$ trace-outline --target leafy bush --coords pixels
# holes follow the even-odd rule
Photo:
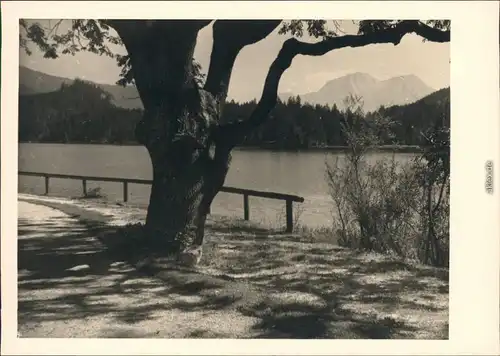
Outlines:
[[[420,169],[418,173],[419,182],[424,194],[422,200],[424,204],[420,215],[422,232],[420,246],[420,254],[419,259],[423,262],[443,266],[449,266],[449,225],[450,171],[450,111],[449,99],[441,103],[441,118],[435,122],[434,126],[428,129],[423,135],[428,146],[420,159]]]
[[[427,145],[422,155],[403,163],[396,161],[394,155],[390,158],[381,158],[371,164],[366,160],[369,151],[390,139],[391,128],[394,124],[389,118],[378,115],[371,115],[368,119],[362,109],[362,103],[359,98],[349,97],[346,101],[347,107],[342,125],[342,130],[348,149],[344,159],[337,158],[334,162],[326,162],[326,176],[334,205],[334,230],[338,235],[339,244],[353,248],[395,254],[399,256],[429,264],[443,266],[448,265],[449,241],[449,132],[446,120],[450,113],[443,111],[443,120],[424,134]]]

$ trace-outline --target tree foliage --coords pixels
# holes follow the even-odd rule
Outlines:
[[[129,110],[117,107],[113,104],[111,95],[97,86],[81,80],[76,80],[70,85],[63,85],[58,91],[40,94],[19,96],[19,141],[24,142],[79,143],[130,143],[135,142],[133,135],[135,126],[142,116],[142,110]]]
[[[69,54],[74,55],[79,52],[84,51],[115,58],[118,66],[122,68],[118,83],[122,85],[133,83],[133,73],[129,55],[118,54],[112,46],[123,46],[122,40],[107,20],[83,19],[71,20],[59,20],[54,23],[49,22],[44,25],[39,22],[21,19],[19,39],[21,48],[25,50],[27,54],[31,54],[30,43],[34,44],[43,54],[44,58],[57,58],[62,54]],[[303,37],[305,33],[314,38],[324,40],[346,34],[338,21],[314,20],[292,20],[283,22],[279,33],[285,35],[289,34],[297,38]],[[400,20],[363,20],[358,22],[359,27],[358,35],[365,35],[393,29],[405,22]],[[418,23],[421,27],[428,26],[428,31],[437,30],[449,37],[450,20],[430,20]],[[201,73],[201,66],[197,62],[194,68],[201,87],[204,77]]]

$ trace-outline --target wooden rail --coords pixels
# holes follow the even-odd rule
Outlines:
[[[128,202],[128,184],[134,184],[151,185],[153,180],[123,178],[87,176],[77,175],[71,175],[52,173],[47,173],[23,171],[17,173],[21,176],[28,176],[43,177],[45,181],[45,194],[49,195],[49,182],[50,178],[81,180],[82,182],[82,190],[85,197],[87,194],[87,182],[91,181],[98,182],[108,182],[123,183],[123,201]],[[244,219],[249,220],[250,215],[249,200],[249,196],[252,196],[280,200],[285,200],[286,206],[286,232],[293,232],[293,202],[304,202],[304,198],[299,196],[292,195],[273,192],[269,192],[223,186],[220,191],[223,192],[243,195]]]

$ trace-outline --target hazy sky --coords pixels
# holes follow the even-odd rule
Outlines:
[[[295,58],[291,66],[285,73],[280,84],[279,92],[291,91],[298,94],[319,90],[328,80],[350,73],[365,72],[380,80],[402,75],[414,74],[436,90],[450,85],[450,44],[423,42],[420,37],[413,35],[406,35],[397,47],[391,44],[373,45],[357,48],[346,48],[333,51],[323,56],[313,57],[300,55]],[[264,80],[270,65],[288,36],[278,35],[276,30],[264,40],[241,51],[236,61],[230,85],[229,98],[239,101],[246,101],[260,96]],[[80,53],[76,56],[66,55],[54,60],[43,58],[40,52],[34,50],[32,56],[27,56],[23,50],[20,54],[20,64],[33,69],[53,75],[71,78],[77,77],[100,83],[112,84],[117,81],[120,70],[113,59],[88,53]],[[196,59],[206,72],[208,67],[212,43],[212,31],[210,26],[200,31],[195,54]],[[341,21],[344,30],[351,34],[357,27],[350,21]]]

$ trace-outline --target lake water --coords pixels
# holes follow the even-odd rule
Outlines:
[[[312,152],[280,152],[244,149],[234,151],[230,170],[224,185],[242,188],[299,195],[305,198],[304,203],[294,203],[294,215],[298,215],[300,223],[311,227],[330,226],[332,221],[332,204],[327,183],[325,179],[325,160],[333,160],[342,153]],[[147,150],[141,146],[88,145],[66,144],[40,144],[24,143],[19,145],[19,170],[51,173],[148,179],[152,179],[152,168]],[[285,201],[250,197],[250,220],[277,227],[285,225]],[[212,213],[231,216],[243,217],[243,196],[220,192],[212,204]],[[82,191],[81,181],[53,179],[49,180],[51,194],[70,196],[81,196]],[[87,182],[87,190],[98,186],[110,201],[122,201],[122,185],[118,183],[96,182]],[[44,178],[30,177],[19,177],[19,191],[40,194],[44,192]],[[131,184],[129,188],[129,202],[136,204],[147,204],[149,199],[150,186]],[[395,158],[399,161],[405,161],[411,158],[414,154],[398,153]],[[392,154],[384,153],[372,153],[368,160],[373,161]]]

